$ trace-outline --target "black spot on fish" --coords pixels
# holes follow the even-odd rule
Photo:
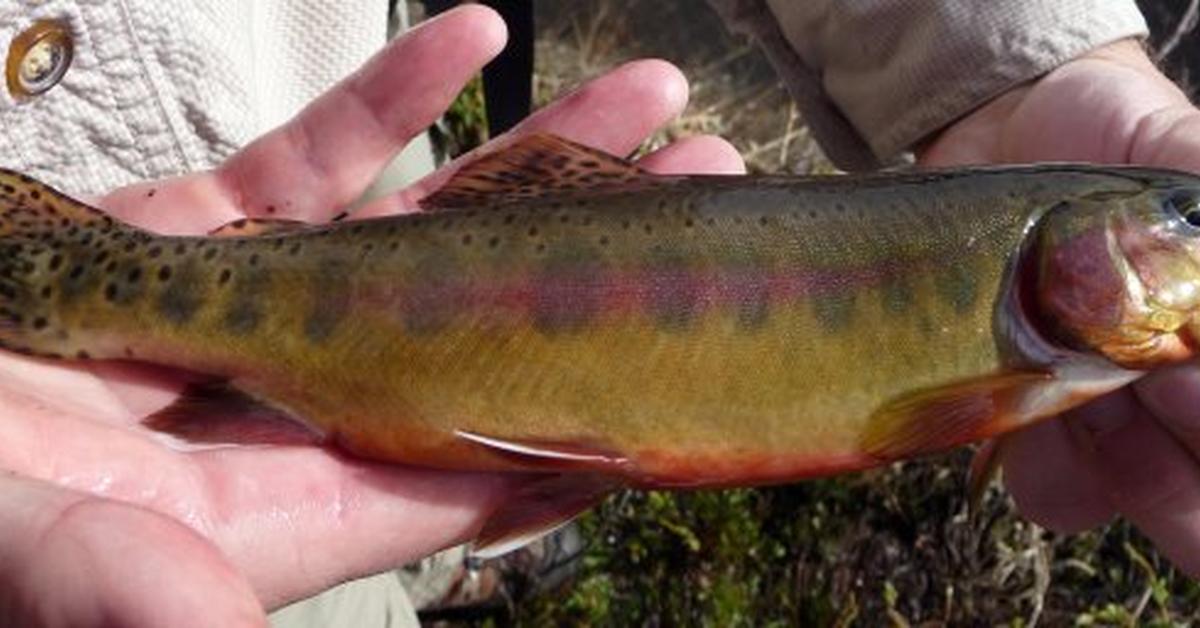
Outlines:
[[[895,314],[903,313],[913,305],[914,299],[911,287],[905,277],[892,277],[883,282],[881,286],[880,299],[885,311]]]
[[[315,301],[304,322],[304,334],[311,342],[320,343],[330,337],[349,311],[350,305],[350,294],[345,282],[346,269],[334,264],[326,264],[319,267],[318,272],[314,273],[312,280],[312,292],[315,296]]]
[[[76,354],[76,358],[82,360],[87,360],[91,358],[88,352],[84,350],[78,350]]]
[[[244,335],[250,333],[259,325],[261,318],[261,312],[252,293],[243,293],[239,293],[233,300],[223,319],[224,328],[236,335]]]
[[[152,259],[160,256],[162,252],[161,246],[155,245],[148,249],[147,256]]]
[[[472,234],[464,234],[461,239],[461,243],[465,246],[469,246],[472,242]]]
[[[203,255],[203,259],[206,261],[211,261],[216,257],[217,253],[217,249],[215,247],[211,247],[206,249]]]
[[[730,279],[734,282],[735,314],[738,327],[744,330],[754,330],[762,328],[769,321],[771,303],[769,284],[762,274],[749,269],[736,272]]]
[[[650,278],[647,288],[647,300],[644,306],[659,327],[669,331],[679,331],[689,326],[697,313],[702,286],[691,271],[686,260],[682,255],[668,252],[660,252],[655,254],[646,269],[646,276]]]
[[[167,321],[179,325],[186,323],[194,317],[201,304],[201,297],[196,293],[199,286],[199,276],[191,266],[184,266],[179,269],[177,279],[167,284],[159,295],[157,301],[157,306],[159,311]]]
[[[168,281],[171,277],[172,273],[172,269],[169,265],[165,265],[160,267],[158,273],[158,277],[159,281],[164,282]]]
[[[52,287],[48,285],[42,287],[40,291],[40,295],[42,299],[49,299],[52,297],[53,291]]]
[[[140,267],[135,267],[130,269],[127,275],[127,279],[129,283],[136,283],[140,281],[143,272]]]
[[[39,316],[33,319],[32,326],[34,330],[43,330],[48,326],[48,322],[46,318],[41,316]]]
[[[221,271],[218,278],[218,284],[223,285],[227,284],[230,280],[232,276],[232,271],[227,268]]]
[[[853,320],[855,301],[855,296],[853,292],[845,291],[837,291],[829,294],[814,296],[812,304],[815,317],[824,330],[831,332],[841,331],[849,327]]]
[[[457,280],[460,275],[453,259],[442,255],[432,255],[419,261],[414,269],[410,284],[403,290],[401,307],[405,329],[410,333],[417,336],[431,334],[443,329],[460,310],[464,295],[461,287]]]
[[[301,243],[297,242],[292,244],[289,248],[288,253],[293,256],[299,254],[302,248]]]
[[[63,261],[63,257],[61,254],[55,253],[49,261],[48,266],[49,271],[57,271],[61,266]]]
[[[970,268],[962,265],[951,263],[943,266],[935,277],[935,284],[938,295],[945,302],[951,304],[957,314],[963,314],[971,311],[978,298],[978,289],[977,282]]]

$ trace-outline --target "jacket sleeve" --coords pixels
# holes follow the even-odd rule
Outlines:
[[[1133,0],[966,0],[958,2],[915,0],[709,0],[734,30],[744,32],[756,39],[798,103],[814,135],[834,163],[845,170],[875,169],[960,117],[1012,87],[1035,78],[1092,49],[1123,38],[1145,36],[1146,24]]]

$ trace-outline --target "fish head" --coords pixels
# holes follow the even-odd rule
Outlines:
[[[1152,180],[1139,189],[1103,192],[1065,201],[1049,211],[1039,228],[1038,247],[1037,301],[1040,319],[1070,346],[1100,354],[1126,368],[1145,369],[1194,357],[1200,344],[1200,178],[1181,175]]]

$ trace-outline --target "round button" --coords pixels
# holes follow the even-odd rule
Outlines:
[[[53,20],[42,20],[35,23],[12,40],[7,57],[6,70],[7,87],[11,95],[18,100],[24,100],[48,91],[62,79],[71,63],[73,55],[73,43],[69,29],[64,23]]]

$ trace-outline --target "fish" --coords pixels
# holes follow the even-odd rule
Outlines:
[[[131,226],[21,173],[0,170],[0,348],[45,359],[139,361],[191,371],[201,377],[170,406],[146,419],[148,427],[198,442],[222,416],[271,416],[306,427],[322,442],[367,459],[446,469],[530,473],[535,478],[491,515],[475,543],[482,553],[500,553],[561,525],[619,487],[684,489],[772,484],[868,468],[1002,436],[1129,384],[1152,368],[1193,358],[1200,326],[1200,177],[1141,167],[1047,164],[810,177],[649,174],[626,160],[550,135],[533,135],[470,162],[422,203],[424,212],[321,224],[245,218],[205,236],[158,235]]]

